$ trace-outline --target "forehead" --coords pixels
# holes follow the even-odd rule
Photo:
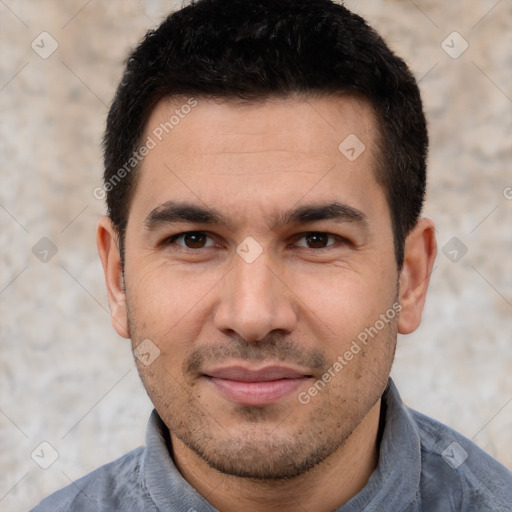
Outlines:
[[[364,98],[350,95],[330,96],[319,97],[303,97],[269,98],[256,101],[243,101],[232,99],[177,98],[161,100],[153,110],[145,128],[145,135],[165,144],[177,143],[181,154],[191,149],[194,154],[224,151],[228,153],[235,148],[240,151],[259,143],[263,150],[280,150],[293,149],[326,156],[338,156],[339,144],[350,134],[357,136],[371,147],[376,133],[376,122],[373,110]]]
[[[359,208],[373,195],[384,195],[374,178],[377,126],[372,109],[364,100],[350,96],[317,98],[274,98],[256,102],[183,98],[161,101],[154,109],[145,127],[143,142],[151,146],[142,163],[133,206],[141,215],[170,200],[185,200],[199,202],[209,207],[224,208],[243,216],[267,212],[275,215],[280,206],[287,207],[304,199],[326,201],[339,200]]]

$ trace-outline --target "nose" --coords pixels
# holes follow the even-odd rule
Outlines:
[[[288,334],[294,330],[297,322],[297,309],[293,301],[293,294],[284,281],[283,276],[276,267],[272,268],[268,259],[263,253],[256,261],[249,263],[238,257],[235,258],[234,267],[228,274],[220,286],[220,297],[214,313],[214,323],[217,329],[227,335],[235,333],[248,342],[253,342],[264,339],[270,332],[278,330]]]

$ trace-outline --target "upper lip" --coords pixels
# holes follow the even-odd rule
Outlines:
[[[273,365],[264,367],[256,370],[247,368],[243,366],[228,366],[215,369],[205,372],[206,376],[215,378],[245,382],[261,382],[285,379],[289,379],[309,377],[310,375],[305,372],[299,371],[289,367]]]

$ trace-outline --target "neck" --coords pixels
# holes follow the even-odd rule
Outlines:
[[[341,447],[322,462],[307,472],[295,478],[287,480],[260,481],[223,474],[210,467],[199,457],[171,434],[175,462],[183,477],[212,505],[221,512],[237,512],[241,510],[248,512],[282,512],[295,511],[299,508],[321,512],[331,512],[345,503],[364,487],[378,462],[378,433],[381,400],[379,400],[373,407]]]

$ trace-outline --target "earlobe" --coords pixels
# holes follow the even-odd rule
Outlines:
[[[128,321],[126,297],[123,280],[123,275],[120,255],[118,243],[118,235],[109,217],[103,216],[98,223],[96,240],[99,255],[103,267],[111,316],[112,325],[119,335],[126,338],[130,337]]]
[[[407,237],[405,244],[404,261],[399,280],[399,300],[402,307],[398,323],[398,331],[402,334],[408,334],[416,330],[420,323],[431,274],[437,251],[437,245],[435,235],[435,228],[433,222],[428,219],[421,219]]]

